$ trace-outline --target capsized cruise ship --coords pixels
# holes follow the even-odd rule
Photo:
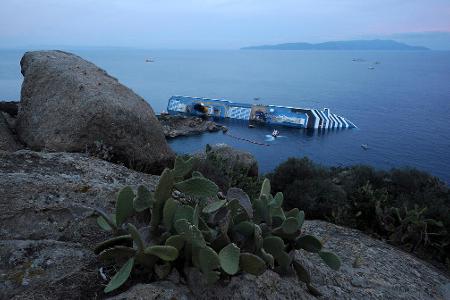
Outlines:
[[[288,107],[282,106],[239,103],[235,103],[227,100],[182,96],[172,96],[168,102],[167,110],[169,114],[186,114],[191,115],[254,121],[263,123],[301,128],[316,129],[357,128],[352,122],[345,118],[330,112],[327,107],[322,110],[316,109]]]

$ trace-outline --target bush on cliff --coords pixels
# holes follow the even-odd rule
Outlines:
[[[303,208],[309,217],[331,221],[338,224],[356,228],[375,235],[416,254],[433,261],[439,261],[450,266],[450,191],[447,185],[428,173],[409,168],[380,171],[368,166],[360,165],[349,167],[327,168],[316,164],[306,158],[299,159],[291,158],[279,166],[268,176],[271,180],[274,192],[283,191],[285,195],[285,206],[290,209],[297,207]]]
[[[215,182],[221,191],[225,192],[232,187],[242,188],[252,199],[258,197],[263,178],[258,176],[258,167],[257,162],[251,154],[249,153],[238,150],[225,145],[215,145],[213,146],[207,145],[204,154],[200,157],[195,157],[193,166],[193,170],[201,172],[205,177]]]

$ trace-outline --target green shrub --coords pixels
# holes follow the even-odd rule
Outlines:
[[[258,177],[257,165],[251,166],[241,163],[237,159],[233,158],[228,159],[225,157],[216,153],[211,146],[207,145],[206,148],[206,154],[204,158],[195,158],[193,168],[193,170],[201,172],[205,177],[215,182],[221,191],[225,192],[232,187],[237,187],[242,189],[252,198],[259,196],[259,189],[264,178]]]
[[[193,158],[186,160],[178,156],[174,168],[164,170],[154,193],[142,186],[138,187],[136,194],[130,187],[123,188],[118,195],[115,214],[111,215],[99,211],[98,223],[102,228],[111,232],[114,237],[97,245],[95,252],[103,262],[109,262],[116,266],[121,266],[105,288],[107,294],[123,285],[133,272],[145,277],[164,279],[174,267],[182,273],[187,266],[197,268],[203,275],[206,282],[213,284],[222,278],[244,272],[259,275],[269,268],[281,274],[295,271],[299,279],[305,282],[312,293],[317,294],[317,290],[312,287],[309,273],[295,258],[295,251],[302,250],[317,253],[327,265],[336,270],[340,268],[340,259],[334,254],[323,250],[322,244],[315,236],[307,235],[301,231],[305,216],[303,212],[296,208],[288,211],[283,210],[283,193],[277,193],[273,197],[269,180],[264,179],[258,196],[252,200],[241,188],[229,188],[224,199],[218,199],[218,186],[197,171],[191,172],[193,165]],[[129,222],[135,214],[147,212],[152,213],[150,222],[139,228]]]
[[[360,165],[349,167],[327,168],[317,165],[306,158],[299,159],[291,158],[277,167],[269,177],[272,181],[274,192],[283,191],[285,195],[285,207],[290,209],[296,207],[301,207],[309,217],[331,221],[343,225],[359,229],[387,240],[391,243],[432,261],[440,261],[450,267],[450,192],[449,187],[438,179],[424,172],[409,168],[378,171],[368,166]]]
[[[311,178],[313,179],[295,180],[290,184],[285,187],[284,194],[286,195],[285,206],[288,210],[296,207],[300,207],[308,212],[308,217],[315,219],[323,219],[333,221],[339,218],[339,216],[343,210],[348,210],[346,199],[347,200],[345,191],[341,187],[334,185],[330,179],[320,178]]]
[[[314,163],[310,160],[305,157],[300,159],[294,158],[290,158],[285,162],[281,164],[276,168],[275,172],[276,176],[271,176],[271,182],[275,190],[279,191],[283,191],[296,180],[299,181],[315,179],[325,178],[329,177],[329,171],[322,167]]]

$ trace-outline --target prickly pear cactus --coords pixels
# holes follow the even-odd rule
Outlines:
[[[192,172],[193,159],[176,158],[174,169],[165,169],[154,192],[149,191],[145,186],[137,187],[136,192],[130,187],[123,188],[118,195],[115,213],[110,215],[98,210],[98,223],[101,228],[111,233],[115,236],[101,243],[94,249],[102,263],[112,264],[117,271],[105,289],[105,294],[122,286],[133,272],[148,274],[147,278],[164,279],[174,267],[182,274],[185,267],[194,267],[200,270],[208,284],[213,284],[219,280],[243,272],[259,275],[269,268],[282,274],[291,270],[296,272],[298,279],[305,282],[311,293],[317,295],[318,291],[311,285],[309,272],[295,259],[295,251],[306,251],[315,253],[332,269],[338,270],[341,264],[339,258],[333,253],[323,250],[322,242],[313,236],[304,234],[302,228],[305,216],[303,212],[297,209],[283,211],[283,193],[271,194],[270,180],[264,179],[258,199],[250,199],[244,191],[232,187],[225,197],[218,198],[219,189],[216,184],[197,172]],[[138,228],[131,223],[138,215],[147,212],[151,215],[150,223]]]

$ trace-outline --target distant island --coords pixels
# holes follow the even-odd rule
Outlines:
[[[363,40],[341,41],[333,41],[313,44],[300,42],[298,43],[288,43],[272,45],[250,46],[241,48],[241,50],[403,50],[430,50],[429,48],[418,46],[412,46],[392,40],[378,40]]]

